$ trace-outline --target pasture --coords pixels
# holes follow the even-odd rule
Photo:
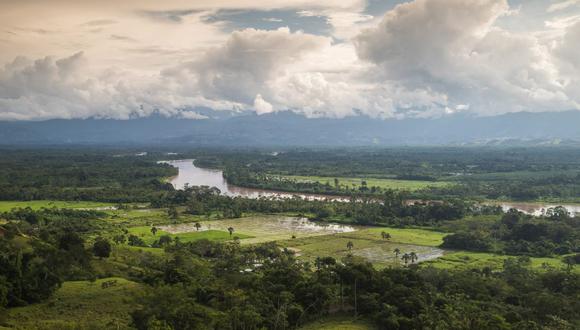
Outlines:
[[[445,187],[454,183],[439,181],[404,180],[395,179],[381,178],[342,177],[337,177],[340,187],[354,188],[358,189],[362,186],[362,182],[365,181],[368,188],[375,186],[384,189],[415,191],[429,187]],[[302,176],[286,175],[281,177],[290,180],[294,180],[300,182],[317,182],[323,184],[335,185],[335,177],[311,176]]]
[[[319,236],[343,232],[348,232],[356,230],[354,226],[349,226],[336,224],[316,223],[304,218],[293,217],[281,215],[264,215],[233,219],[228,219],[209,221],[200,221],[201,231],[211,230],[215,230],[227,232],[228,228],[234,228],[234,236],[241,234],[253,237],[242,240],[242,244],[252,244],[271,241],[278,241],[304,237]],[[163,231],[175,234],[191,233],[196,232],[195,223],[183,223],[163,226],[158,227]]]
[[[43,208],[52,208],[85,209],[105,209],[112,208],[116,204],[100,202],[80,201],[63,201],[41,200],[35,200],[33,201],[0,201],[0,212],[8,212],[16,208],[24,208],[29,207],[34,210],[37,210]]]

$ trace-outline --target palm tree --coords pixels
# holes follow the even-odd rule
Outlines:
[[[395,255],[397,260],[398,260],[398,256],[401,252],[399,248],[395,248],[393,251]]]
[[[353,242],[351,241],[350,240],[347,244],[347,248],[350,252],[354,246]]]
[[[409,254],[411,262],[414,263],[417,259],[418,261],[418,257],[416,253],[414,252],[412,252]]]
[[[199,222],[196,222],[194,226],[195,226],[197,232],[198,231],[199,231],[202,226],[201,225]]]
[[[401,260],[402,259],[404,261],[405,265],[407,265],[409,260],[411,259],[410,255],[406,253],[402,256]]]
[[[234,231],[234,228],[232,227],[228,227],[228,229],[227,229],[229,233],[230,237],[231,237]]]
[[[154,225],[151,229],[151,233],[155,236],[158,230]]]

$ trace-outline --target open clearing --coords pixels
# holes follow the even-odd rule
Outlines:
[[[406,253],[416,252],[419,262],[434,259],[443,256],[444,251],[436,247],[440,244],[445,234],[439,232],[417,229],[373,228],[368,228],[357,231],[324,236],[312,238],[312,237],[289,240],[279,243],[282,245],[296,251],[298,256],[309,261],[313,261],[318,257],[330,256],[340,260],[350,254],[364,258],[381,268],[391,265],[397,265],[404,264],[400,257]],[[383,239],[381,235],[383,231],[392,235],[390,240]],[[347,246],[350,241],[354,244],[350,251]],[[399,248],[398,259],[395,252]]]
[[[182,243],[203,239],[207,239],[215,241],[223,241],[232,240],[236,237],[243,239],[252,238],[252,236],[236,232],[231,236],[228,231],[214,230],[195,231],[173,234],[159,229],[155,235],[151,232],[152,227],[148,226],[141,226],[139,227],[133,227],[128,229],[130,234],[140,237],[145,243],[150,244],[159,239],[160,236],[167,235],[175,239],[177,236]]]
[[[48,301],[23,307],[9,309],[4,319],[0,319],[0,326],[19,329],[125,329],[129,329],[130,319],[129,313],[137,307],[137,294],[145,290],[145,286],[122,278],[104,278],[94,282],[80,281],[65,282]],[[102,283],[109,283],[108,287]]]
[[[518,258],[515,256],[509,256],[487,253],[460,251],[455,252],[451,252],[435,260],[428,261],[423,265],[431,265],[437,268],[466,270],[473,269],[481,269],[485,267],[489,267],[495,270],[502,270],[504,261],[509,258]],[[535,257],[530,257],[531,268],[539,271],[543,271],[552,268],[559,269],[566,268],[566,264],[560,258],[552,257],[543,258]],[[575,267],[572,271],[580,273],[580,267]]]
[[[266,215],[264,216],[257,216],[235,219],[229,219],[210,221],[200,221],[201,226],[201,230],[217,230],[226,232],[229,227],[234,228],[234,236],[240,233],[254,237],[242,240],[242,243],[248,244],[291,239],[293,235],[298,238],[304,237],[319,236],[337,233],[351,232],[357,229],[352,226],[333,224],[316,223],[304,218],[293,217],[278,215]],[[185,223],[165,226],[160,226],[159,229],[174,234],[179,234],[196,232],[195,223]]]
[[[110,208],[115,206],[111,203],[95,202],[88,202],[62,201],[40,200],[36,200],[34,201],[0,201],[0,212],[8,212],[15,208],[24,208],[29,207],[32,209],[37,210],[43,208],[51,208],[55,207],[58,208],[81,209],[105,209]]]
[[[384,189],[406,190],[411,191],[419,190],[428,187],[442,187],[454,184],[449,182],[433,181],[406,180],[390,179],[362,178],[350,177],[338,177],[339,185],[359,188],[364,180],[369,188],[375,186]],[[280,177],[291,180],[295,180],[299,182],[318,182],[322,184],[327,184],[334,186],[335,177],[307,176],[280,176]]]

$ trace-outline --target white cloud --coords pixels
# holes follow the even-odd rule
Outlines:
[[[311,117],[340,117],[361,114],[377,117],[430,117],[462,112],[489,115],[513,111],[550,111],[580,108],[580,16],[571,6],[579,1],[560,1],[547,8],[545,2],[534,1],[534,12],[540,11],[544,16],[532,16],[526,3],[511,9],[506,0],[413,0],[397,6],[382,17],[365,15],[365,0],[335,0],[315,3],[307,0],[272,0],[259,9],[253,1],[239,0],[143,2],[124,2],[114,7],[112,0],[105,0],[102,6],[57,0],[49,7],[43,1],[32,0],[25,6],[10,6],[0,1],[0,62],[7,63],[0,71],[0,119],[86,118],[92,116],[118,118],[148,115],[156,111],[185,118],[202,119],[198,113],[178,110],[197,106],[264,113],[290,109]],[[276,30],[245,29],[229,32],[223,22],[209,22],[201,18],[217,9],[264,10],[292,10],[300,15],[325,19],[331,28],[325,36],[302,32],[291,18],[283,18],[289,27]],[[525,24],[513,28],[513,22],[537,22],[534,29]],[[45,8],[41,17],[22,14]],[[21,58],[18,53],[38,60]]]
[[[114,69],[97,72],[92,71],[83,53],[77,53],[71,56],[62,58],[45,57],[34,61],[23,57],[17,58],[0,70],[0,120],[36,120],[56,118],[85,118],[94,117],[123,119],[146,116],[156,112],[166,115],[180,115],[180,108],[192,103],[202,104],[204,100],[184,97],[173,92],[159,77],[139,76],[132,73]],[[183,113],[183,117],[192,118],[192,113]]]
[[[248,29],[234,32],[223,45],[209,51],[198,60],[193,62],[188,66],[188,70],[193,74],[199,88],[206,97],[216,99],[221,99],[248,104],[252,103],[258,93],[264,93],[265,87],[270,81],[284,75],[286,66],[298,61],[307,53],[316,51],[331,44],[329,38],[300,33],[291,33],[287,27],[271,31]]]
[[[580,0],[565,0],[567,1],[562,1],[555,3],[552,4],[548,7],[547,12],[552,13],[552,12],[561,11],[576,5],[580,4]]]
[[[262,98],[261,94],[257,94],[255,99],[254,102],[254,107],[257,114],[259,115],[273,112],[273,106]]]
[[[378,80],[394,80],[409,88],[425,88],[448,95],[450,104],[470,104],[470,109],[481,114],[492,114],[515,111],[538,111],[566,109],[574,105],[565,93],[558,79],[558,73],[548,46],[539,42],[533,35],[517,34],[494,27],[496,19],[510,11],[506,0],[478,0],[474,1],[452,0],[417,0],[398,6],[387,14],[377,27],[365,31],[354,40],[360,58],[374,64],[378,74]]]

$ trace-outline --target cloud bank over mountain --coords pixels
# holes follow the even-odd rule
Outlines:
[[[33,0],[25,3],[0,2],[0,120],[39,120],[55,118],[110,118],[123,119],[148,116],[153,113],[186,118],[204,118],[194,110],[199,107],[261,114],[289,110],[311,117],[339,118],[361,114],[379,118],[433,118],[461,112],[486,116],[518,111],[539,112],[580,109],[580,1],[436,0],[389,1],[378,3],[373,0],[326,1],[320,4],[303,1],[272,1],[260,8],[248,1],[148,1],[128,1],[120,5],[113,1],[81,2],[58,0],[50,3]]]

